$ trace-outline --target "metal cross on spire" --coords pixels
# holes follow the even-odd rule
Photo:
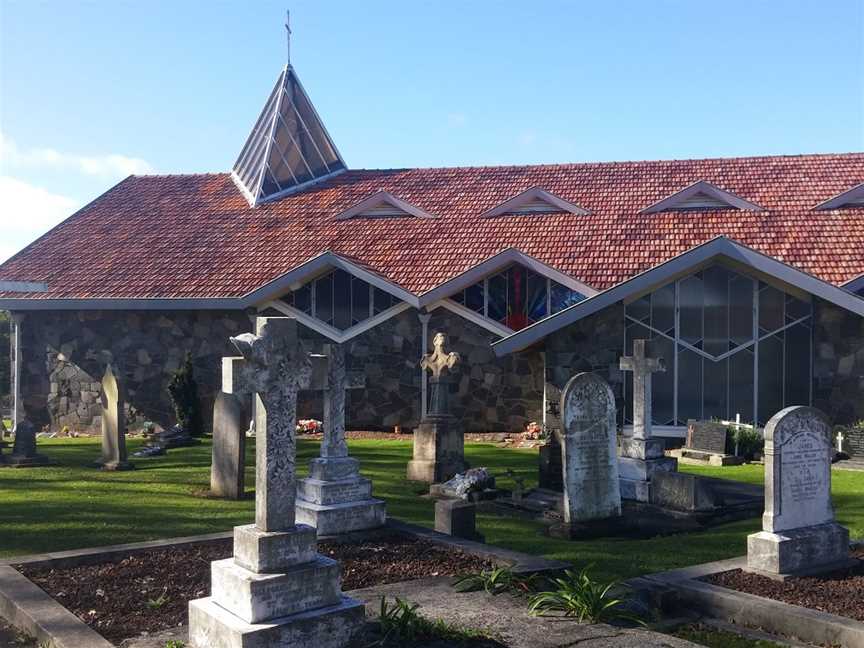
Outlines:
[[[286,10],[286,23],[285,21],[286,34],[287,44],[286,42],[287,50],[287,58],[286,62],[290,65],[290,49],[291,39],[290,16],[290,10]]]

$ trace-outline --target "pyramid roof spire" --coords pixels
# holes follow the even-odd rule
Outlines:
[[[232,178],[253,206],[281,197],[346,170],[346,165],[312,104],[291,64],[286,63],[232,170]]]

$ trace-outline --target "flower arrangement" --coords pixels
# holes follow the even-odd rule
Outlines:
[[[323,423],[314,419],[306,419],[304,420],[298,420],[296,427],[296,434],[313,434],[321,431]]]
[[[543,425],[533,421],[527,424],[522,436],[523,440],[543,440],[546,436]]]

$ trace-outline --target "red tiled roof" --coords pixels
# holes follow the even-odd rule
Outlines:
[[[0,293],[1,297],[64,298],[238,298],[326,250],[346,256],[418,296],[506,248],[515,248],[600,291],[722,234],[838,286],[864,272],[864,209],[813,211],[814,206],[864,180],[864,153],[849,154],[530,166],[348,171],[306,191],[251,209],[228,175],[130,176],[0,267],[0,280],[47,281],[48,292],[23,295]],[[733,210],[640,214],[642,209],[701,179],[765,208],[759,212]],[[556,214],[480,218],[482,213],[534,185],[591,211],[588,215]],[[335,220],[341,211],[382,189],[438,217],[433,219],[412,218]],[[6,216],[26,219],[25,213]]]

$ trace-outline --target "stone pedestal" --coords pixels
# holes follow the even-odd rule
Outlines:
[[[484,542],[484,537],[476,531],[476,505],[460,499],[443,499],[435,502],[435,530],[441,533],[465,539]]]
[[[621,441],[619,463],[621,498],[643,502],[649,502],[651,498],[650,491],[650,484],[653,474],[660,472],[673,472],[677,470],[677,459],[664,456],[664,443],[662,439],[656,438],[643,439],[639,438],[626,438]]]
[[[452,416],[429,416],[414,430],[413,447],[413,458],[408,464],[406,477],[410,480],[431,483],[437,483],[446,481],[467,468],[464,456],[464,436],[462,427]]]
[[[778,580],[784,580],[789,577],[825,573],[857,564],[858,561],[850,557],[849,546],[849,530],[836,523],[832,522],[824,524],[788,530],[776,533],[764,531],[748,536],[747,571],[760,574]]]
[[[310,478],[298,481],[296,508],[296,521],[315,527],[319,536],[327,536],[380,527],[384,525],[386,517],[386,506],[384,501],[372,498],[372,484],[370,480],[359,475],[359,461],[351,457],[323,458],[313,459],[310,464]]]
[[[341,648],[349,642],[364,619],[364,604],[342,594],[338,562],[316,553],[315,529],[299,524],[289,531],[264,532],[253,525],[235,527],[234,558],[212,562],[212,596],[189,603],[189,638],[192,645],[201,648],[307,648]]]
[[[26,420],[19,422],[15,429],[15,436],[12,453],[10,455],[2,457],[4,464],[13,467],[32,467],[50,465],[54,462],[44,455],[37,453],[36,442],[36,430],[32,423]]]

